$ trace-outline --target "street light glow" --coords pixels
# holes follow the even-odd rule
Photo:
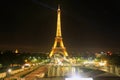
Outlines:
[[[9,74],[12,70],[13,69],[8,69]]]

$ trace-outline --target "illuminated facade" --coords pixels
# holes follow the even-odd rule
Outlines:
[[[19,53],[17,48],[15,51],[15,53]]]
[[[60,14],[61,16],[60,6],[58,6],[57,15],[57,27],[55,41],[53,47],[49,55],[49,57],[51,57],[55,54],[58,54],[59,53],[63,55],[64,57],[68,56],[68,54],[65,47],[64,46],[62,38],[61,27],[61,23]]]

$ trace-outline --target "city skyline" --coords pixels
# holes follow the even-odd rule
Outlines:
[[[67,48],[68,52],[71,51],[75,52],[87,50],[95,51],[106,50],[110,50],[114,49],[116,50],[120,50],[120,39],[119,34],[120,36],[120,30],[119,26],[120,26],[119,20],[120,16],[119,15],[118,16],[120,7],[117,1],[110,2],[108,5],[107,2],[99,1],[101,2],[97,2],[91,1],[92,2],[77,1],[79,0],[73,1],[63,1],[55,0],[51,1],[37,0],[31,0],[33,1],[25,0],[27,1],[21,0],[23,1],[20,0],[16,1],[6,1],[8,2],[3,1],[2,9],[1,18],[2,22],[0,24],[1,28],[0,35],[0,50],[5,49],[16,49],[24,51],[28,50],[29,52],[32,51],[50,52],[54,40],[56,28],[56,17],[57,5],[60,4],[62,10],[61,15],[62,30],[64,43]]]

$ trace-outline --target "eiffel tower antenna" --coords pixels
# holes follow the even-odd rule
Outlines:
[[[58,12],[57,17],[57,27],[56,36],[62,36],[61,33],[61,19],[60,18],[61,14],[59,13],[61,13],[60,9],[60,5],[58,5],[58,7],[57,14]]]
[[[49,55],[49,57],[51,57],[55,54],[60,53],[64,56],[66,56],[64,57],[68,56],[68,54],[65,47],[64,46],[62,38],[61,27],[61,14],[60,5],[58,5],[57,14],[57,27],[55,41],[53,47]]]

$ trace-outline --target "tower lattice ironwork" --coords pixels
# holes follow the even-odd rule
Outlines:
[[[66,57],[67,55],[68,57],[68,54],[65,47],[64,46],[62,38],[61,27],[61,21],[60,16],[61,18],[61,13],[60,6],[58,6],[57,15],[57,27],[55,41],[53,47],[49,55],[49,57],[51,57],[55,54],[59,53]]]

